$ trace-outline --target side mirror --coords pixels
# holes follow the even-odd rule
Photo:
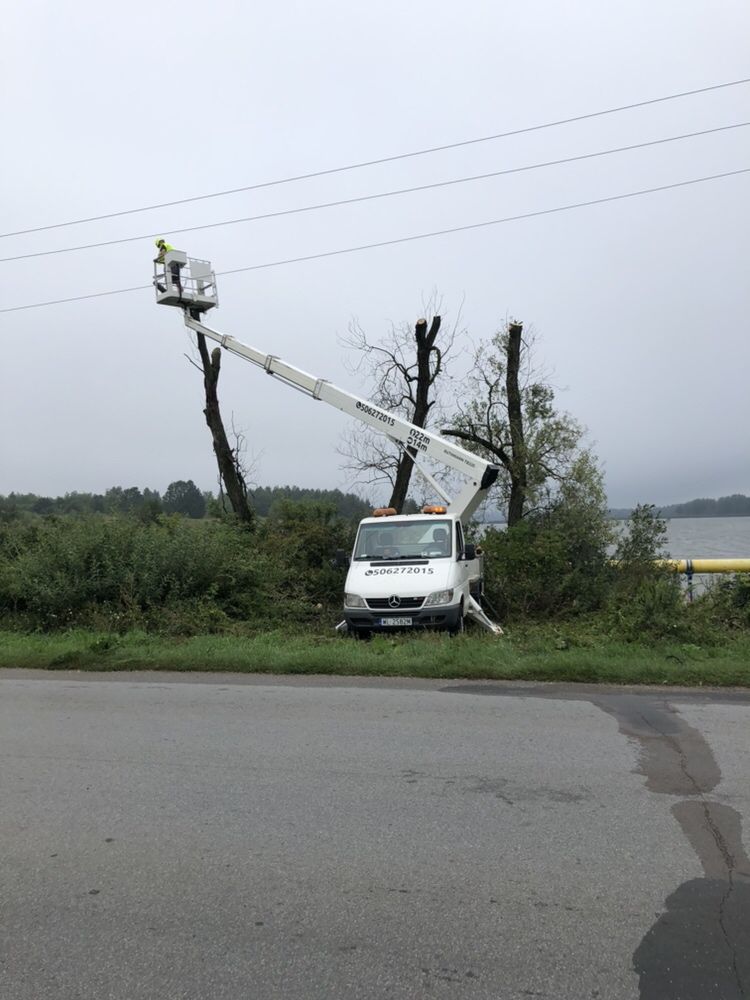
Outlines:
[[[333,563],[336,568],[348,568],[350,564],[350,560],[348,554],[342,549],[337,549],[334,558]]]
[[[465,546],[463,555],[465,560],[471,561],[477,558],[476,549],[475,545],[468,542]]]

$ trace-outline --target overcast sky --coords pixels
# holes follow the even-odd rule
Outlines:
[[[213,192],[543,123],[750,76],[750,8],[744,0],[655,0],[504,3],[384,0],[366,5],[344,0],[180,3],[27,0],[5,6],[3,15],[1,233]],[[341,340],[354,316],[373,339],[420,313],[424,298],[437,288],[449,320],[458,313],[473,340],[489,337],[509,314],[535,325],[541,361],[554,372],[559,404],[585,425],[605,471],[610,503],[670,502],[750,490],[748,366],[750,173],[643,197],[400,245],[220,278],[221,308],[210,316],[214,327],[355,391],[364,389],[346,368]],[[374,202],[171,237],[173,229],[514,167],[750,120],[750,86],[743,85],[532,133],[331,176],[134,215],[0,240],[0,257],[159,232],[221,271],[474,223],[750,167],[750,128]],[[151,290],[0,314],[0,492],[102,491],[115,483],[164,489],[171,480],[191,477],[204,489],[216,488],[216,474],[197,373],[183,356],[191,348],[178,311],[155,306]],[[347,488],[336,450],[348,418],[283,387],[238,359],[226,357],[220,393],[224,410],[247,435],[260,483]],[[2,308],[149,283],[153,238],[124,245],[0,264]]]

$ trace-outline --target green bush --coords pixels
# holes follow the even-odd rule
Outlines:
[[[743,574],[737,574],[718,581],[700,598],[698,603],[703,607],[716,623],[729,629],[737,630],[750,628],[750,577]]]
[[[695,638],[695,618],[686,607],[678,575],[672,571],[659,565],[658,560],[665,558],[666,525],[653,505],[636,505],[618,539],[614,554],[614,570],[608,604],[608,615],[612,630],[627,641],[636,641],[643,638],[691,641]]]
[[[5,524],[0,531],[0,612],[24,618],[43,628],[57,627],[104,618],[127,627],[141,621],[149,621],[162,609],[192,609],[191,615],[208,603],[229,618],[252,618],[268,605],[273,578],[265,555],[251,547],[247,535],[221,522],[193,524],[178,517],[161,517],[149,524],[133,518],[48,518],[32,523]]]
[[[286,621],[327,623],[341,604],[344,574],[331,566],[335,549],[351,547],[353,530],[326,504],[282,501],[253,536],[231,521],[192,521],[179,516],[134,517],[89,515],[12,520],[0,525],[0,619],[30,628],[52,629],[83,625],[110,632],[142,628],[167,634],[186,635],[227,631],[242,623],[242,627],[263,628]]]
[[[706,633],[706,623],[696,612],[687,606],[676,574],[662,569],[655,569],[640,576],[616,580],[613,586],[608,611],[608,619],[613,633],[628,641],[659,640],[671,640],[683,642],[698,641]]]
[[[489,531],[481,543],[486,553],[487,595],[503,620],[581,614],[597,609],[605,602],[611,578],[608,551],[613,539],[612,523],[608,519],[601,475],[589,455],[581,454],[571,475],[544,510],[530,513],[518,524],[504,531]]]
[[[351,548],[355,525],[338,517],[329,503],[278,501],[252,534],[230,521],[197,521],[177,516],[105,515],[27,516],[0,521],[0,626],[32,631],[86,627],[105,633],[123,633],[134,629],[171,636],[231,633],[242,635],[288,625],[328,629],[339,616],[345,571],[331,565],[335,550]],[[750,580],[741,576],[719,583],[692,604],[686,604],[678,576],[653,564],[663,553],[663,523],[652,508],[638,508],[616,547],[617,562],[611,561],[612,523],[606,520],[597,491],[580,484],[569,485],[546,511],[532,514],[508,531],[488,530],[481,542],[486,554],[486,594],[502,622],[525,623],[550,619],[575,636],[588,629],[630,642],[663,640],[704,646],[718,642],[729,633],[750,629]]]
[[[354,525],[338,517],[333,504],[315,501],[294,501],[282,499],[274,502],[260,532],[260,544],[277,569],[276,586],[280,603],[289,610],[289,614],[299,620],[317,619],[319,610],[341,608],[345,575],[342,570],[333,566],[332,561],[336,550],[342,548],[349,551],[353,545]]]
[[[595,539],[587,538],[584,527],[562,524],[549,517],[536,518],[532,517],[505,531],[489,531],[481,543],[487,557],[485,562],[487,596],[503,620],[576,614],[596,610],[605,600],[610,573],[605,552]]]

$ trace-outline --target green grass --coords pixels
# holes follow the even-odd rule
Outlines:
[[[205,635],[179,639],[138,632],[116,635],[83,630],[46,634],[27,634],[0,630],[0,668],[25,668],[92,670],[156,670],[417,677],[426,678],[519,679],[543,681],[750,687],[750,637],[728,639],[722,644],[703,647],[692,644],[640,644],[611,641],[604,636],[579,633],[577,637],[552,626],[538,626],[516,631],[502,638],[471,634],[453,640],[444,635],[378,636],[366,643],[331,634],[276,631],[247,636]]]

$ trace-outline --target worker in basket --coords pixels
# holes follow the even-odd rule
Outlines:
[[[176,261],[170,261],[169,268],[172,282],[177,288],[180,300],[182,300],[183,292],[180,273],[183,264]],[[166,269],[165,261],[165,257],[168,252],[175,250],[173,246],[169,244],[162,238],[158,238],[155,242],[158,252],[154,263],[164,264]],[[157,287],[160,292],[165,292],[166,288],[157,282]]]

